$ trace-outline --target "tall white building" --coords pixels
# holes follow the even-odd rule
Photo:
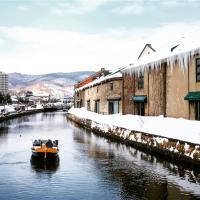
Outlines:
[[[0,72],[0,93],[6,94],[8,91],[8,75],[6,73]]]

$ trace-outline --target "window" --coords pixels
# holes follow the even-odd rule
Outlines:
[[[87,103],[87,110],[91,111],[90,110],[90,100],[88,100]]]
[[[99,102],[101,101],[97,100],[95,102],[95,107],[94,111],[97,113],[99,113]]]
[[[110,84],[110,90],[112,91],[114,89],[113,85],[115,84],[111,83]]]
[[[200,82],[200,58],[199,58],[197,59],[196,60],[196,82]]]
[[[79,108],[79,102],[76,102],[76,108]]]
[[[80,108],[84,107],[83,106],[83,103],[81,98],[80,103]]]
[[[108,113],[111,114],[115,114],[119,113],[119,101],[109,101],[108,104]]]
[[[195,118],[196,120],[200,120],[200,101],[196,101],[195,104]]]
[[[138,79],[138,89],[143,89],[144,87],[144,75],[141,73],[140,72]]]

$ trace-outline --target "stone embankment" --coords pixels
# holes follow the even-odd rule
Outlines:
[[[43,108],[41,109],[36,109],[24,111],[13,113],[8,114],[4,115],[1,115],[0,118],[0,122],[1,122],[12,119],[19,117],[21,117],[27,115],[38,113],[43,112],[44,109]]]
[[[68,113],[67,116],[68,119],[85,128],[95,133],[103,136],[107,138],[112,139],[121,143],[127,144],[146,152],[151,153],[157,156],[177,164],[190,168],[195,169],[199,169],[200,163],[200,145],[170,138],[163,137],[156,135],[146,133],[113,126],[111,127],[105,124],[100,124],[89,119],[85,119],[79,118],[72,114]]]

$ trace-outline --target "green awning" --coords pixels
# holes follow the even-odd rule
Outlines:
[[[193,101],[200,101],[200,91],[196,91],[198,92],[188,92],[188,93],[184,98],[184,100]]]
[[[141,102],[146,102],[147,100],[147,96],[143,95],[135,95],[137,96],[133,96],[132,99],[133,101],[137,103],[138,101],[138,103]]]

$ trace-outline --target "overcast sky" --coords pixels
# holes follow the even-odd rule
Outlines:
[[[188,34],[192,35],[200,30],[200,0],[106,0],[0,0],[0,70],[6,72],[18,72],[32,74],[36,74],[56,72],[65,72],[89,70],[97,70],[102,67],[110,69],[126,66],[134,61],[146,43],[151,43],[153,47],[161,43],[178,40]]]

